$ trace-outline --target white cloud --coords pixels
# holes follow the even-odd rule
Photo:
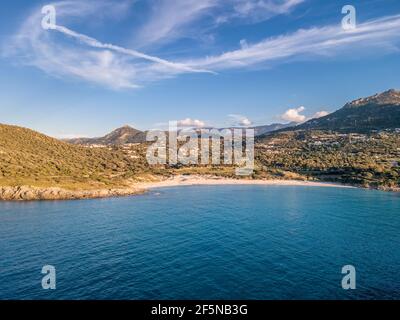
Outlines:
[[[309,120],[314,119],[320,118],[328,115],[329,113],[330,112],[324,111],[319,111],[315,113],[315,114],[308,118],[304,115],[300,113],[305,111],[306,107],[302,106],[298,108],[289,109],[283,114],[280,117],[282,120],[292,122],[301,123]]]
[[[230,114],[229,117],[232,121],[232,125],[235,126],[239,126],[246,127],[252,125],[252,121],[248,118],[245,116],[237,114]]]
[[[312,119],[316,119],[329,115],[330,113],[326,111],[318,111],[320,112],[316,112],[312,117],[309,118]]]
[[[249,126],[253,123],[247,118],[244,118],[240,123],[240,125],[245,126]]]
[[[195,119],[187,118],[182,120],[181,120],[177,122],[178,127],[190,127],[201,128],[206,126],[206,123],[203,121]]]
[[[306,116],[301,114],[299,114],[305,110],[305,107],[301,106],[301,107],[294,109],[290,109],[286,111],[282,116],[281,114],[281,119],[285,121],[292,122],[300,123],[305,121],[306,120]]]

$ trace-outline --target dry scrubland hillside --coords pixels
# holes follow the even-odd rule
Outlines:
[[[107,148],[95,149],[72,145],[49,137],[29,129],[13,126],[0,124],[0,185],[6,186],[31,185],[43,187],[50,186],[57,186],[72,189],[123,186],[129,178],[136,176],[140,172],[144,172],[143,164],[138,158],[134,161],[120,150],[111,150]]]
[[[234,177],[234,167],[199,167],[195,166],[180,168],[164,166],[149,167],[145,156],[148,145],[144,143],[125,146],[110,146],[99,148],[93,148],[86,146],[75,145],[52,138],[29,129],[8,125],[0,124],[0,187],[33,186],[43,188],[57,187],[72,190],[79,190],[113,188],[124,188],[137,181],[148,181],[177,174],[211,174]]]

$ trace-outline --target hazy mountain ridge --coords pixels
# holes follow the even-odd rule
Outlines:
[[[252,127],[255,131],[255,137],[260,136],[264,134],[278,130],[284,129],[296,126],[296,122],[292,122],[287,124],[276,123],[268,125]]]

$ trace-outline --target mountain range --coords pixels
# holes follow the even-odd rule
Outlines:
[[[372,131],[386,129],[400,128],[400,91],[392,89],[381,93],[365,98],[355,100],[346,104],[340,109],[326,116],[316,119],[312,119],[291,129],[293,130],[327,130],[341,132],[367,133]]]
[[[110,133],[102,137],[90,138],[82,138],[64,139],[64,141],[72,144],[79,145],[104,145],[102,146],[121,145],[135,143],[142,143],[146,142],[146,135],[147,131],[141,131],[127,125],[120,128],[116,129]],[[277,123],[268,125],[252,127],[255,131],[255,136],[258,136],[281,129],[288,128],[295,125],[295,123],[282,124]],[[234,127],[229,128],[222,128],[219,130],[228,129],[234,129]]]
[[[337,111],[325,117],[314,119],[296,126],[278,124],[254,128],[260,138],[256,142],[256,178],[284,177],[291,177],[295,174],[304,177],[376,187],[400,189],[400,136],[396,130],[390,130],[384,134],[376,133],[377,130],[400,128],[400,92],[392,89],[383,93],[350,102]],[[149,166],[145,157],[147,146],[141,143],[145,138],[145,132],[126,126],[118,129],[103,137],[90,139],[84,138],[66,141],[61,141],[22,127],[0,124],[0,185],[17,189],[0,189],[0,199],[65,198],[73,197],[69,195],[28,195],[19,186],[52,187],[60,187],[70,190],[107,189],[125,187],[137,179],[145,180],[182,173],[191,174],[216,174],[229,177],[234,176],[234,169],[223,166],[219,167],[187,167],[180,169],[164,167],[156,168]],[[363,135],[361,140],[354,141],[346,134],[331,134],[331,131],[355,133],[365,132],[371,135]],[[86,148],[86,144],[116,145],[116,148]],[[132,143],[129,148],[117,146]]]
[[[301,124],[297,124],[293,122],[285,124],[277,123],[268,125],[251,127],[250,128],[255,130],[255,136],[258,137],[276,132],[304,130],[322,130],[342,132],[365,133],[376,130],[400,128],[400,92],[392,89],[366,98],[361,98],[345,104],[342,108],[324,117],[313,119]],[[93,138],[79,138],[64,140],[67,142],[78,145],[103,145],[107,146],[114,145],[120,145],[132,143],[142,143],[146,141],[146,131],[141,131],[129,126],[124,126],[113,131],[103,137]],[[235,129],[231,127],[227,129]]]

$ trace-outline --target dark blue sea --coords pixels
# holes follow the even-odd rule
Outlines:
[[[40,202],[0,202],[0,299],[400,299],[400,194],[357,189],[287,186],[197,186],[159,189],[140,196],[95,200]],[[56,290],[42,290],[42,268],[45,264],[56,267]],[[356,289],[346,291],[341,287],[343,265],[353,265],[356,270]]]

